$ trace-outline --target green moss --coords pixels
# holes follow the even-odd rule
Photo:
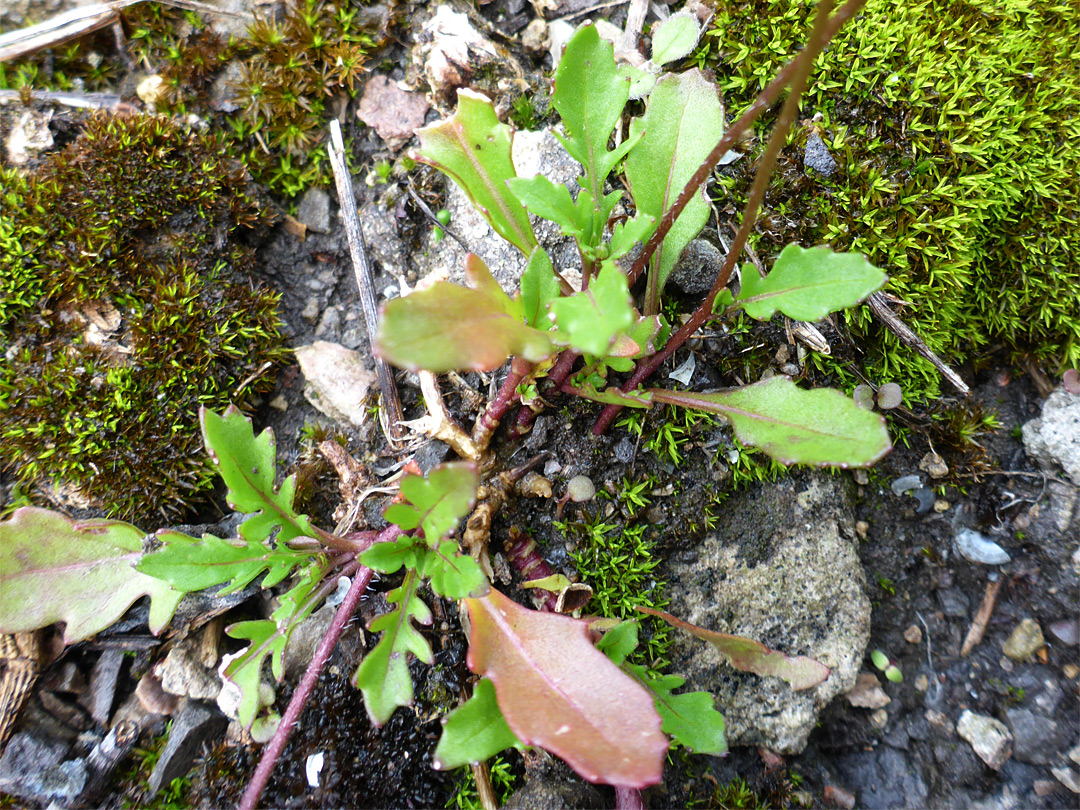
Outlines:
[[[582,521],[555,524],[574,546],[570,556],[582,579],[594,589],[593,598],[588,607],[589,611],[605,617],[642,620],[642,639],[645,643],[634,654],[639,662],[658,670],[667,665],[666,655],[670,642],[668,625],[641,614],[634,608],[641,606],[661,609],[669,603],[664,595],[665,583],[657,579],[654,572],[662,557],[654,553],[656,545],[655,528],[643,523],[623,528],[602,522],[599,515]]]
[[[7,359],[0,372],[0,465],[18,480],[41,487],[63,483],[70,501],[127,516],[153,511],[175,516],[189,499],[211,482],[196,424],[200,405],[220,409],[232,401],[241,406],[269,380],[261,374],[283,355],[275,295],[250,282],[253,251],[239,242],[242,232],[267,222],[269,216],[248,193],[245,173],[222,157],[221,142],[155,117],[93,117],[77,140],[62,152],[52,154],[34,174],[24,177],[3,169],[6,197],[0,224],[6,247],[0,254],[0,351]]]
[[[790,241],[864,252],[893,278],[887,290],[911,303],[900,311],[934,350],[954,360],[973,359],[1001,344],[1012,354],[1033,353],[1057,370],[1080,362],[1080,262],[1076,262],[1080,189],[1075,168],[1080,158],[1080,5],[1064,2],[1033,3],[1026,0],[922,0],[898,5],[887,0],[869,0],[863,16],[846,27],[819,60],[800,114],[827,143],[839,166],[834,177],[808,176],[801,161],[809,126],[793,133],[767,197],[755,238],[759,250],[768,257]],[[693,61],[715,67],[731,113],[737,115],[804,41],[813,5],[809,0],[735,0],[721,3],[712,28]],[[854,335],[882,337],[868,363],[873,378],[901,380],[916,399],[936,393],[940,379],[929,364],[872,325],[865,307],[845,316]],[[723,183],[725,204],[740,204],[748,187],[751,160],[733,165]]]
[[[511,765],[502,754],[497,754],[489,762],[491,786],[499,807],[503,806],[513,793],[518,779],[512,771]],[[456,792],[447,803],[446,807],[458,810],[481,810],[482,804],[476,786],[475,778],[471,768],[462,768]]]

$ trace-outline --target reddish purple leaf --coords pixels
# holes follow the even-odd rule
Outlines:
[[[588,781],[639,788],[660,782],[669,742],[661,731],[661,721],[651,695],[590,643],[587,623],[562,615],[528,610],[493,589],[486,597],[465,600],[471,624],[468,663],[471,670],[493,681],[499,705],[509,726],[524,743],[541,746],[562,758]]]
[[[712,644],[729,663],[736,669],[761,675],[779,676],[789,683],[794,690],[808,689],[824,681],[830,675],[830,669],[814,659],[805,656],[789,657],[783,653],[771,650],[758,641],[739,636],[724,634],[693,625],[665,612],[638,606],[638,610],[662,619],[670,624]]]

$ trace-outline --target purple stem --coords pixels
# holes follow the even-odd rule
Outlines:
[[[255,810],[259,800],[300,716],[316,685],[343,631],[359,605],[361,597],[370,583],[374,572],[368,568],[359,566],[348,592],[308,666],[282,718],[272,739],[263,751],[255,772],[240,801],[239,810]],[[391,525],[373,537],[369,546],[377,542],[394,541],[401,533],[401,529],[395,525]]]
[[[510,370],[499,389],[494,399],[490,401],[478,418],[473,434],[474,442],[478,437],[486,435],[490,436],[498,426],[501,420],[513,405],[520,398],[517,391],[518,386],[525,377],[533,371],[534,364],[519,357],[512,358]]]
[[[640,789],[623,786],[615,786],[615,810],[646,810],[646,809]]]
[[[799,100],[804,90],[815,59],[841,25],[861,8],[865,0],[850,0],[832,17],[828,16],[832,8],[832,0],[821,0],[813,30],[803,52],[791,63],[796,66],[789,76],[791,87],[755,175],[754,183],[743,214],[743,220],[714,284],[706,298],[685,324],[673,334],[663,349],[639,363],[633,374],[622,387],[623,392],[633,391],[661,365],[712,316],[713,305],[718,294],[726,286],[750,234],[766,192],[773,167],[786,141],[787,133],[799,110]],[[593,427],[593,435],[601,436],[624,406],[618,405],[607,405]],[[675,209],[686,194],[685,189],[668,214]],[[692,189],[693,179],[687,189]]]
[[[559,356],[547,377],[550,390],[559,390],[570,375],[575,363],[580,356],[577,352],[567,349],[562,352]],[[524,407],[519,410],[515,424],[511,429],[510,437],[515,438],[525,435],[530,429],[538,414],[530,408]]]

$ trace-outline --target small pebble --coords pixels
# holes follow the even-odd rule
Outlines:
[[[862,408],[868,410],[873,410],[874,404],[874,390],[868,385],[864,384],[860,384],[853,390],[853,398],[857,405]]]
[[[933,508],[936,513],[942,513],[948,510],[951,506],[950,502],[943,499],[939,499],[935,501]]]
[[[1012,661],[1006,657],[1002,657],[999,661],[999,665],[1003,671],[1008,672],[1012,672],[1014,669],[1014,665]]]
[[[1073,664],[1067,664],[1063,666],[1062,671],[1064,676],[1069,679],[1075,679],[1080,673],[1080,666]]]
[[[917,625],[912,623],[904,632],[904,637],[907,642],[913,644],[919,644],[922,640],[922,629]]]
[[[1003,646],[1004,654],[1015,661],[1027,661],[1040,650],[1044,647],[1045,641],[1040,626],[1034,619],[1026,618],[1019,623]]]
[[[865,521],[857,521],[855,525],[855,529],[858,536],[861,540],[866,540],[867,538],[869,527],[869,523]]]
[[[870,722],[872,726],[879,730],[884,730],[888,723],[888,713],[886,709],[882,708],[875,711],[870,715]]]
[[[877,394],[877,403],[880,408],[884,410],[895,408],[899,406],[902,402],[902,391],[899,385],[895,383],[886,383],[879,387]]]
[[[869,484],[869,477],[867,471],[861,468],[857,468],[853,470],[853,477],[857,484],[861,486],[865,486]]]
[[[279,394],[268,403],[270,407],[283,412],[288,409],[288,402],[284,395]]]
[[[940,455],[935,452],[931,451],[924,455],[919,464],[919,469],[929,474],[931,478],[939,479],[947,475],[950,470]]]
[[[578,475],[571,479],[567,485],[567,492],[571,500],[578,504],[592,499],[595,495],[595,486],[590,478],[584,475]]]
[[[921,476],[914,474],[900,477],[892,482],[891,489],[895,495],[902,495],[910,490],[916,489],[922,487],[922,481]]]
[[[924,674],[919,674],[914,681],[914,688],[919,692],[925,692],[929,687],[929,678]]]

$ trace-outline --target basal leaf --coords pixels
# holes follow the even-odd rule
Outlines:
[[[409,536],[403,536],[392,542],[376,543],[363,552],[359,559],[362,564],[374,570],[384,573],[394,573],[404,566],[411,568],[416,568],[418,556],[423,550],[422,541]],[[410,507],[404,504],[397,504],[388,508],[387,513],[398,507],[403,507],[400,511],[403,520],[410,521],[405,515],[413,511]]]
[[[599,391],[592,384],[586,383],[574,389],[574,395],[604,404],[647,409],[653,405],[649,393],[645,391],[629,392],[623,392],[615,386],[610,386]]]
[[[471,698],[443,719],[443,731],[433,757],[433,767],[438,770],[450,770],[463,765],[485,761],[506,748],[515,747],[522,750],[526,747],[507,725],[497,702],[494,688],[490,680],[484,678],[475,684]]]
[[[698,69],[679,74],[668,74],[659,81],[649,97],[645,114],[631,122],[630,134],[642,138],[626,159],[626,173],[639,214],[652,215],[658,222],[723,134],[724,119],[715,87]],[[709,206],[702,194],[695,194],[674,224],[650,262],[648,283],[643,309],[646,315],[659,312],[659,296],[683,249],[701,230],[709,216]]]
[[[529,326],[546,331],[551,325],[548,315],[548,304],[560,296],[560,285],[555,276],[554,269],[549,256],[543,248],[537,247],[530,257],[521,281],[521,299],[525,321]]]
[[[615,62],[613,45],[599,37],[595,26],[583,25],[569,40],[555,73],[552,103],[560,115],[570,137],[560,139],[569,152],[585,169],[587,181],[583,186],[588,188],[594,200],[599,200],[607,175],[629,147],[627,142],[611,153],[607,148],[609,139],[628,99],[630,81],[619,75]]]
[[[483,292],[440,281],[430,287],[386,304],[381,313],[375,351],[389,362],[402,368],[427,370],[438,373],[454,370],[490,370],[500,367],[510,355],[517,355],[534,362],[546,359],[553,351],[551,340],[545,333],[526,324],[505,309],[501,301]]]
[[[493,589],[485,598],[465,600],[470,619],[469,668],[491,679],[506,722],[522,742],[541,746],[566,760],[580,775],[590,781],[639,788],[661,781],[667,744],[649,693],[622,671],[590,643],[587,623],[565,616],[528,610]]]
[[[628,655],[634,651],[638,645],[638,622],[631,620],[619,622],[616,626],[608,630],[596,644],[596,648],[604,653],[615,665],[622,665]]]
[[[537,244],[527,213],[506,186],[506,181],[516,176],[511,157],[512,134],[509,127],[499,122],[490,100],[481,94],[462,88],[458,92],[458,106],[453,117],[416,131],[422,145],[415,156],[449,175],[465,192],[473,204],[497,233],[520,249],[528,257]]]
[[[627,330],[635,322],[625,277],[609,259],[604,262],[599,273],[588,288],[568,297],[563,297],[551,302],[550,309],[558,330],[559,338],[578,351],[601,357],[606,355],[617,335]]]
[[[885,273],[871,264],[864,255],[856,253],[837,253],[824,246],[806,249],[791,243],[782,251],[771,272],[763,279],[754,267],[747,265],[742,272],[742,288],[734,304],[741,305],[749,316],[761,321],[768,321],[778,309],[792,319],[802,321],[817,321],[829,314],[857,304],[884,284],[888,278]]]
[[[675,675],[664,675],[654,676],[643,666],[626,663],[622,665],[653,694],[655,706],[662,719],[662,730],[679,743],[695,753],[722,756],[727,753],[726,726],[723,715],[715,708],[713,696],[705,692],[696,692],[673,694],[673,690],[685,684],[685,678]]]
[[[626,254],[633,249],[636,244],[644,242],[652,235],[658,221],[655,217],[640,213],[635,217],[625,222],[617,223],[614,227],[611,240],[608,247],[610,259],[614,260]]]
[[[400,485],[400,493],[406,502],[392,505],[385,513],[386,519],[406,531],[421,527],[426,543],[433,548],[452,531],[472,506],[479,481],[475,466],[469,462],[439,464],[431,470],[426,477],[412,474],[406,475]]]
[[[569,189],[566,185],[557,185],[541,174],[531,178],[514,178],[506,182],[508,187],[532,214],[553,221],[559,225],[563,234],[574,238],[581,242],[588,242],[586,231],[590,229],[592,214],[591,203],[588,208],[579,203],[590,202],[587,197],[580,198],[577,204],[572,198]]]
[[[799,463],[818,466],[867,467],[879,460],[892,448],[884,419],[878,414],[862,409],[842,393],[831,389],[804,390],[785,376],[777,376],[752,385],[711,394],[653,389],[648,389],[653,401],[717,413],[729,419],[739,440],[745,444],[761,448],[773,458],[785,464]]]
[[[246,540],[257,542],[266,540],[278,528],[277,542],[282,543],[301,536],[316,536],[307,516],[298,514],[293,508],[295,475],[284,480],[279,490],[275,490],[276,461],[274,433],[268,428],[255,438],[251,421],[232,405],[222,416],[206,408],[200,409],[200,420],[205,444],[213,464],[228,488],[226,495],[228,503],[238,511],[255,514],[243,523],[239,531]]]
[[[394,610],[375,619],[368,627],[372,632],[384,632],[377,645],[363,660],[353,676],[353,684],[362,690],[366,709],[374,725],[382,726],[399,706],[411,705],[413,698],[413,688],[406,655],[411,653],[429,665],[434,661],[430,645],[412,624],[431,625],[432,615],[429,609],[417,595],[419,576],[410,570],[401,586],[388,594],[387,601],[398,606]]]
[[[449,599],[459,599],[481,596],[487,592],[489,587],[486,577],[477,561],[459,552],[457,543],[452,540],[441,542],[437,550],[425,549],[423,564],[417,568],[420,575],[430,580],[431,588],[439,595]]]
[[[238,719],[245,728],[250,728],[259,709],[259,689],[264,661],[270,656],[272,674],[279,682],[283,676],[283,654],[295,629],[309,617],[321,600],[313,597],[313,590],[325,573],[325,566],[313,564],[306,568],[296,585],[282,596],[278,607],[269,619],[239,622],[227,627],[225,633],[233,638],[246,640],[251,643],[239,652],[225,658],[221,676],[233,683],[240,693],[238,708]]]
[[[701,29],[694,14],[686,12],[680,12],[657,24],[652,31],[652,42],[651,61],[658,65],[663,65],[688,56],[697,44]]]
[[[243,589],[265,570],[266,576],[260,586],[267,589],[284,580],[296,566],[310,559],[310,554],[294,551],[286,547],[272,548],[266,543],[241,538],[226,540],[207,534],[199,540],[174,531],[159,531],[156,537],[164,544],[161,549],[145,556],[135,567],[143,573],[171,583],[178,590],[193,592],[223,583],[229,583],[220,593],[225,594]]]
[[[757,641],[743,637],[719,633],[691,624],[665,612],[638,606],[638,610],[662,619],[670,624],[712,644],[734,668],[764,676],[777,676],[788,682],[794,690],[808,689],[824,681],[830,674],[830,669],[814,659],[805,656],[789,657],[783,653],[771,650]]]
[[[29,507],[17,508],[10,519],[0,522],[0,633],[11,634],[33,630],[64,621],[64,644],[69,644],[88,638],[115,623],[138,598],[150,596],[149,626],[152,632],[159,633],[171,619],[183,594],[164,581],[139,572],[132,565],[141,558],[144,532],[130,524],[114,520],[94,519],[76,521],[51,510]]]

